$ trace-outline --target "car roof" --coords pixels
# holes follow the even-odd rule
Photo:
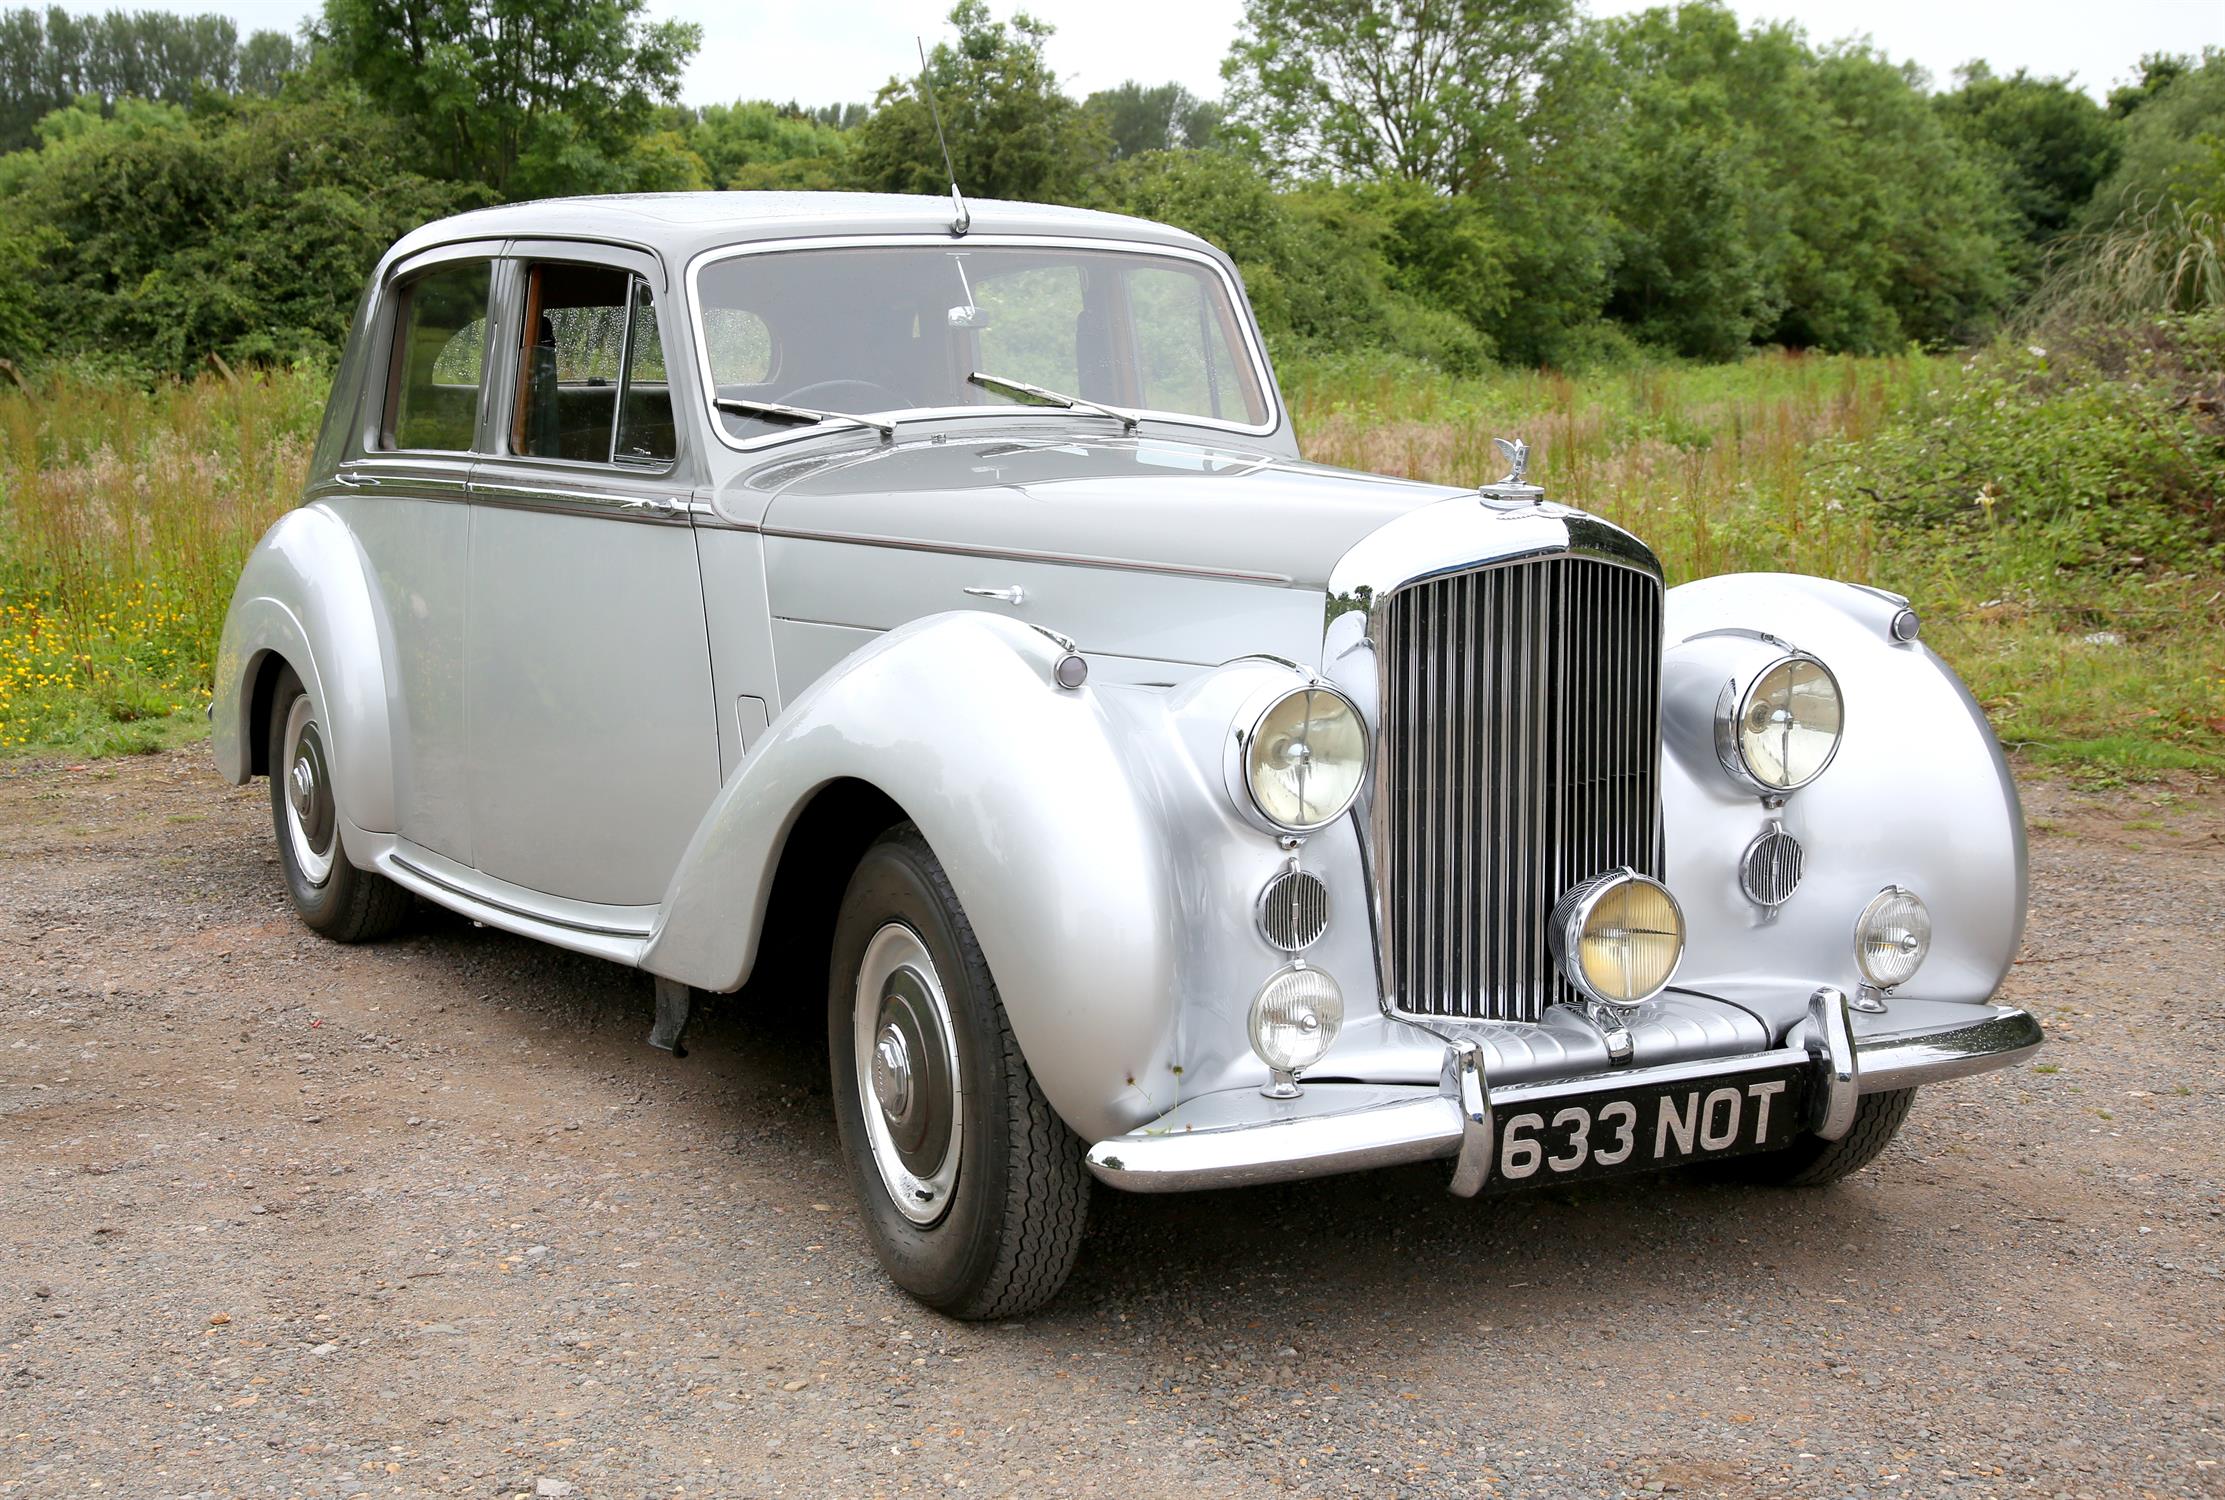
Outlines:
[[[953,213],[949,198],[937,196],[825,192],[752,192],[731,191],[590,196],[530,201],[470,211],[430,223],[404,236],[390,252],[389,260],[448,242],[500,238],[586,238],[629,243],[655,250],[677,265],[706,249],[773,239],[884,234],[950,235]],[[1137,241],[1206,251],[1224,259],[1208,243],[1187,232],[1134,217],[1091,210],[998,200],[968,200],[971,235],[1034,235]]]

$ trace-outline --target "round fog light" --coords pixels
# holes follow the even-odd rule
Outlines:
[[[1866,904],[1855,926],[1855,955],[1859,971],[1868,982],[1882,990],[1889,990],[1912,977],[1927,957],[1933,928],[1927,906],[1915,893],[1899,886],[1889,886]]]
[[[1685,924],[1679,905],[1664,885],[1628,869],[1597,877],[1569,892],[1557,906],[1549,926],[1550,944],[1568,982],[1588,997],[1614,1006],[1634,1007],[1656,996],[1673,976],[1685,944]]]
[[[1282,1074],[1296,1074],[1314,1065],[1324,1056],[1340,1031],[1344,1010],[1342,991],[1328,972],[1299,963],[1279,970],[1268,978],[1253,1001],[1249,1016],[1251,1047],[1270,1069]]]

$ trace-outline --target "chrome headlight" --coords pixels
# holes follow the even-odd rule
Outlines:
[[[1829,764],[1839,746],[1844,718],[1837,680],[1822,662],[1803,653],[1778,659],[1754,677],[1741,698],[1726,690],[1719,709],[1716,750],[1727,772],[1765,794],[1787,792],[1811,783]]]
[[[1272,826],[1293,833],[1310,833],[1332,823],[1350,807],[1365,779],[1369,748],[1365,726],[1357,707],[1340,692],[1323,684],[1289,690],[1267,705],[1241,737],[1243,780],[1253,806]]]
[[[1880,990],[1889,990],[1911,978],[1926,958],[1933,933],[1927,905],[1913,892],[1898,886],[1888,886],[1867,904],[1857,920],[1855,935],[1855,959],[1864,979]]]
[[[1552,950],[1570,984],[1593,1000],[1629,1008],[1646,1002],[1665,988],[1679,963],[1687,934],[1680,907],[1665,885],[1633,871],[1623,870],[1599,876],[1575,888],[1561,899],[1551,917],[1548,935]]]

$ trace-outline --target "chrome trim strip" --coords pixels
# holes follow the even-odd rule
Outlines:
[[[309,488],[308,494],[390,495],[402,499],[462,501],[468,499],[469,479],[448,473],[429,473],[407,463],[387,464],[357,460],[338,465],[330,477]],[[465,465],[443,465],[452,471]]]
[[[635,495],[473,481],[470,487],[471,498],[477,503],[507,509],[562,515],[587,516],[637,523],[684,526],[692,523],[688,502],[669,496],[649,494]]]
[[[388,855],[394,865],[442,891],[474,904],[537,924],[593,935],[643,941],[650,936],[653,929],[652,924],[630,927],[573,921],[518,906],[470,889],[422,867],[398,852]]]
[[[959,243],[944,233],[921,232],[773,239],[703,250],[690,259],[685,270],[690,325],[705,410],[709,413],[712,432],[725,447],[743,453],[830,434],[810,427],[743,440],[730,436],[711,403],[717,393],[702,324],[701,271],[711,264],[745,255],[831,249],[890,247],[1039,247],[1101,252],[1123,252],[1190,261],[1208,267],[1220,281],[1232,306],[1270,421],[1263,425],[1232,423],[1204,417],[1148,410],[1137,413],[1143,420],[1269,437],[1289,424],[1251,309],[1230,269],[1209,252],[1182,246],[1127,239],[1024,234],[968,235]],[[1011,416],[1016,407],[946,408],[879,414],[901,420],[911,417]]]
[[[1287,587],[1295,582],[1289,575],[1088,555],[1029,550],[976,547],[872,534],[841,533],[763,525],[757,529],[768,538],[829,542],[1004,561],[1044,563],[1186,576]]]
[[[1086,1159],[1091,1173],[1111,1186],[1138,1192],[1189,1191],[1309,1178],[1431,1159],[1459,1158],[1452,1184],[1455,1191],[1478,1191],[1489,1179],[1490,1110],[1496,1106],[1561,1100],[1641,1088],[1705,1082],[1790,1066],[1815,1067],[1817,1102],[1833,1109],[1843,1102],[1830,1075],[1840,1068],[1859,1077],[1862,1094],[1913,1087],[2013,1065],[2028,1058],[2044,1039],[2037,1019],[2017,1008],[1991,1006],[1975,1021],[1939,1029],[1854,1040],[1846,1057],[1814,1056],[1807,1040],[1735,1058],[1693,1059],[1657,1067],[1492,1087],[1468,1047],[1448,1046],[1440,1085],[1394,1088],[1356,1084],[1313,1084],[1302,1101],[1279,1105],[1243,1088],[1191,1101],[1159,1121],[1091,1146]],[[1207,1102],[1236,1101],[1265,1117],[1197,1129],[1180,1117]]]

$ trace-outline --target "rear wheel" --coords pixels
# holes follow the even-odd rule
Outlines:
[[[396,929],[413,905],[410,894],[378,874],[350,865],[341,846],[328,740],[312,700],[290,667],[282,672],[273,697],[268,750],[269,779],[274,828],[280,860],[295,909],[308,927],[333,940],[354,943],[383,936]]]
[[[915,827],[905,823],[869,846],[849,884],[837,923],[829,985],[828,1020],[833,1097],[845,1159],[876,1254],[892,1278],[920,1301],[958,1318],[1018,1316],[1048,1302],[1064,1283],[1080,1248],[1090,1187],[1078,1141],[1050,1109],[1020,1053],[979,946],[941,866]]]
[[[1781,1150],[1735,1158],[1724,1165],[1739,1179],[1764,1185],[1794,1187],[1820,1186],[1838,1181],[1870,1165],[1890,1144],[1906,1120],[1915,1095],[1914,1088],[1861,1096],[1852,1128],[1840,1139],[1832,1142],[1810,1134]]]

